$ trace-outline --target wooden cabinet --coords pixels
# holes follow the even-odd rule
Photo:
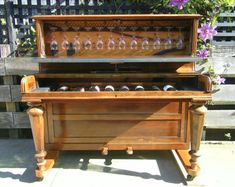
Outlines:
[[[135,150],[177,150],[182,162],[190,176],[196,176],[200,169],[197,162],[198,154],[206,109],[204,105],[211,97],[211,79],[194,71],[195,62],[201,59],[194,56],[196,52],[197,34],[197,28],[200,15],[113,15],[109,16],[103,15],[95,15],[93,16],[36,16],[38,51],[41,58],[39,74],[24,77],[21,83],[22,101],[27,102],[29,106],[28,113],[30,118],[35,145],[37,163],[36,176],[42,178],[53,164],[55,159],[49,159],[51,152],[57,152],[63,150],[99,150],[104,155],[113,150],[125,151],[129,154],[133,154]],[[113,91],[104,90],[107,85],[112,85]],[[166,91],[166,85],[174,87],[173,91]],[[125,91],[120,88],[124,86],[129,88]],[[95,89],[91,89],[92,85]]]

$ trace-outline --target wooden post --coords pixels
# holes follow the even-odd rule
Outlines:
[[[198,162],[198,158],[200,157],[199,152],[201,139],[202,137],[204,122],[205,114],[207,110],[205,106],[204,107],[205,102],[193,102],[191,107],[190,108],[190,126],[191,144],[191,148],[189,152],[186,150],[175,150],[178,155],[185,169],[188,174],[188,180],[192,180],[193,178],[199,174],[200,168]]]
[[[6,106],[7,112],[15,112],[19,109],[19,105],[14,102],[6,102]],[[3,77],[4,85],[14,85],[14,84],[16,81],[14,76],[7,75],[9,76],[5,76]],[[11,128],[10,130],[9,128],[9,137],[15,139],[17,139],[19,135],[18,133],[18,129]],[[14,116],[13,118],[13,125],[14,123]],[[10,96],[11,98],[13,97],[11,96]]]
[[[37,162],[37,168],[35,171],[36,177],[41,178],[43,178],[48,170],[53,167],[54,163],[54,159],[45,159],[47,152],[45,151],[44,132],[45,125],[44,122],[44,111],[41,105],[41,103],[28,103],[28,104],[30,107],[27,111],[30,120],[33,137],[34,141],[36,154],[35,155]]]
[[[40,104],[35,105],[34,103],[27,111],[28,114],[30,119],[31,127],[33,135],[36,153],[35,156],[37,160],[38,170],[38,172],[43,173],[45,170],[45,163],[46,165],[45,158],[46,154],[44,140],[44,121],[43,114],[44,112]]]
[[[6,10],[6,20],[8,21],[6,21],[8,33],[10,47],[12,55],[13,56],[15,56],[14,50],[15,52],[16,48],[16,33],[15,31],[13,22],[14,22],[13,5],[13,1],[11,0],[6,0],[5,4]]]
[[[202,135],[203,130],[205,113],[206,113],[207,109],[204,105],[204,103],[198,102],[194,102],[191,107],[190,110],[191,116],[190,114],[191,120],[191,149],[189,152],[189,153],[191,157],[190,161],[191,167],[189,171],[189,175],[196,176],[197,174],[200,170],[200,168],[198,164],[198,159],[200,156],[198,153],[200,146]]]

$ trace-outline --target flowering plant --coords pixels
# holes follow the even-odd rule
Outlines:
[[[217,33],[215,23],[218,17],[218,15],[226,9],[232,8],[234,4],[234,0],[196,0],[138,0],[136,1],[147,3],[151,8],[153,13],[158,13],[156,14],[162,13],[167,14],[165,13],[184,14],[200,14],[203,16],[201,20],[200,27],[198,30],[199,37],[198,42],[198,47],[197,56],[201,57],[202,59],[201,63],[208,62],[208,58],[210,55],[210,51],[212,48],[211,41]],[[207,72],[212,79],[213,84],[218,85],[224,83],[225,79],[220,77],[220,75],[216,75],[211,65],[209,63]]]

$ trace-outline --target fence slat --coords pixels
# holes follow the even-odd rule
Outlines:
[[[25,75],[38,73],[39,69],[38,63],[33,62],[32,59],[33,58],[6,58],[5,60],[5,64],[6,74],[9,75]]]
[[[5,67],[4,60],[2,59],[0,59],[0,76],[6,75],[5,74]]]
[[[216,36],[217,37],[234,37],[235,36],[235,32],[218,32]]]
[[[234,27],[235,26],[235,22],[222,22],[221,23],[217,23],[215,24],[219,27]],[[217,36],[217,35],[216,34],[216,36]]]
[[[0,85],[0,102],[10,102],[11,101],[10,86],[8,85]]]
[[[219,74],[226,77],[235,77],[235,58],[233,57],[219,57],[215,58],[210,58],[210,61],[214,70],[216,74]]]
[[[207,115],[206,113],[205,123],[205,127],[209,129],[209,128],[218,129],[235,129],[235,110],[208,110]]]
[[[212,99],[213,104],[220,105],[235,105],[235,85],[221,85],[217,86],[218,89],[219,90],[214,93],[213,92]]]
[[[13,117],[12,112],[0,112],[0,129],[3,128],[11,128],[13,125]]]
[[[13,112],[14,120],[14,128],[30,128],[30,125],[29,118],[26,112]]]
[[[12,102],[20,102],[21,100],[21,94],[20,85],[12,85],[10,86],[11,90]]]

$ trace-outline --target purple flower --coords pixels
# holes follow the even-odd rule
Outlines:
[[[211,40],[213,39],[213,35],[214,37],[217,33],[216,29],[215,31],[216,27],[217,26],[212,27],[210,23],[208,24],[203,24],[200,26],[202,27],[198,29],[199,36],[202,40],[206,41],[207,39]]]
[[[183,9],[183,5],[187,3],[189,1],[187,0],[170,0],[170,5],[173,6],[177,6],[179,10],[182,10]]]
[[[198,51],[197,55],[202,58],[204,59],[209,56],[209,51],[205,49],[202,49]]]
[[[221,77],[218,75],[216,78],[216,82],[218,85],[223,84],[224,84],[226,79]]]

